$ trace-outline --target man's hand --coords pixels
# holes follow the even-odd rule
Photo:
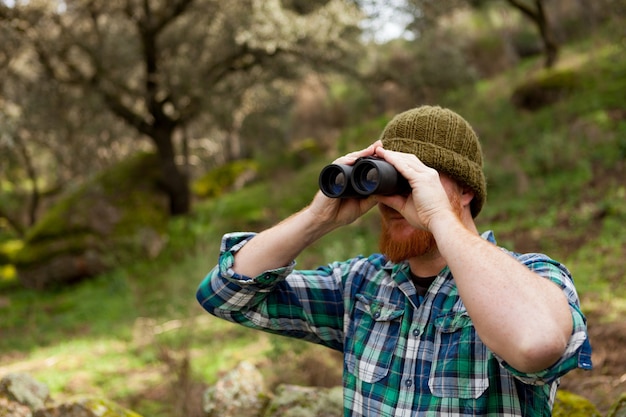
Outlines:
[[[329,224],[335,227],[346,225],[351,223],[371,209],[377,202],[376,198],[371,196],[367,198],[330,198],[325,196],[322,192],[318,192],[308,208],[309,212],[318,219],[322,224]],[[336,164],[353,165],[358,158],[375,155],[377,149],[382,147],[381,141],[377,141],[365,149],[350,153],[337,159],[332,163]]]
[[[481,339],[490,349],[518,371],[532,373],[545,369],[557,361],[564,351],[572,331],[572,318],[568,302],[560,288],[548,279],[540,277],[507,253],[480,237],[473,222],[469,208],[473,192],[425,165],[416,156],[377,148],[376,154],[392,164],[410,183],[413,192],[407,197],[400,196],[378,197],[379,201],[398,211],[412,226],[429,230],[436,239],[438,252],[452,272],[461,297]],[[457,196],[463,208],[464,221],[457,215],[452,207]]]
[[[431,220],[439,214],[453,212],[448,193],[453,191],[445,188],[437,171],[427,166],[414,155],[388,150],[378,146],[376,150],[376,156],[381,157],[393,165],[396,169],[410,184],[412,191],[409,196],[377,196],[379,202],[388,206],[399,212],[413,227],[426,230],[430,229]],[[446,187],[451,188],[457,185],[452,182],[447,182]]]
[[[320,191],[316,195],[309,206],[276,225],[260,233],[237,252],[233,268],[237,273],[250,277],[254,277],[265,271],[285,266],[294,259],[303,250],[318,239],[338,227],[351,223],[370,209],[376,204],[375,197],[364,199],[336,199],[328,198]],[[366,149],[348,154],[334,161],[334,163],[352,165],[359,157],[372,156],[381,145],[379,140]]]

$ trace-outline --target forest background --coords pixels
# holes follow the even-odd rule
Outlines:
[[[619,354],[626,342],[626,293],[624,289],[626,221],[626,2],[622,0],[409,0],[405,2],[309,0],[39,1],[0,1],[0,375],[25,370],[48,384],[56,395],[101,394],[148,416],[200,415],[201,391],[243,359],[255,361],[273,385],[285,382],[323,386],[340,384],[341,358],[333,352],[287,339],[253,332],[216,320],[201,311],[194,298],[196,286],[216,262],[221,234],[234,230],[261,230],[306,205],[316,191],[318,171],[337,156],[372,143],[392,114],[422,104],[439,104],[456,110],[473,124],[483,143],[489,187],[488,203],[478,219],[479,229],[494,229],[500,244],[514,250],[546,252],[571,268],[590,324],[595,371],[570,373],[563,381],[563,387],[591,399],[603,413],[626,388],[626,365]],[[133,258],[117,257],[106,271],[63,284],[33,290],[20,279],[19,256],[41,230],[43,221],[68,196],[97,176],[142,151],[157,154],[168,225],[160,232],[158,253]],[[321,240],[297,260],[302,268],[376,251],[378,219],[372,212],[355,224]]]

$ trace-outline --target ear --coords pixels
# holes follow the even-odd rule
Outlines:
[[[469,206],[470,202],[474,199],[475,193],[471,188],[467,186],[463,186],[461,192],[461,203],[463,207]]]

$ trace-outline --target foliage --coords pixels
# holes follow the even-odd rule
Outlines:
[[[230,3],[216,0],[188,0],[140,2],[129,0],[114,2],[98,0],[88,2],[66,1],[62,10],[44,2],[19,2],[10,6],[0,4],[0,24],[17,41],[21,39],[23,50],[20,54],[34,69],[18,67],[10,73],[25,84],[9,94],[8,101],[18,109],[14,118],[16,129],[9,133],[23,142],[29,138],[20,136],[21,126],[27,125],[26,110],[30,108],[19,99],[28,88],[37,88],[36,78],[43,78],[56,90],[52,97],[64,101],[74,96],[89,104],[88,110],[109,115],[131,128],[122,138],[128,141],[141,141],[148,137],[158,154],[164,174],[162,186],[169,195],[171,214],[188,213],[190,206],[189,185],[185,174],[176,163],[178,151],[175,138],[188,127],[198,124],[207,131],[226,132],[225,137],[236,138],[231,132],[240,129],[241,121],[233,117],[249,104],[246,97],[250,90],[279,79],[290,80],[297,79],[305,67],[334,68],[341,67],[342,60],[356,52],[352,42],[358,34],[359,11],[351,4],[337,0],[319,2],[302,10],[295,2],[289,9],[279,1],[254,0]],[[239,158],[237,147],[224,147],[229,160]],[[87,138],[94,134],[82,123],[79,128]],[[34,73],[35,83],[26,77],[28,71]],[[51,109],[44,103],[42,115]],[[64,120],[74,115],[64,115]]]
[[[12,259],[14,259],[15,255],[22,249],[23,243],[21,240],[9,240],[0,243],[0,265],[11,263]]]
[[[397,102],[388,104],[389,110],[395,111],[412,107],[417,103],[437,102],[446,91],[472,83],[477,78],[473,66],[467,62],[463,47],[465,40],[454,31],[449,31],[440,31],[423,35],[419,42],[408,48],[406,42],[397,42],[390,45],[387,56],[373,72],[372,77],[382,82],[395,84],[397,89],[395,98]]]
[[[195,195],[201,198],[211,198],[220,196],[245,176],[251,178],[255,176],[258,169],[257,164],[252,160],[237,160],[216,168],[208,172],[193,182],[192,189]]]

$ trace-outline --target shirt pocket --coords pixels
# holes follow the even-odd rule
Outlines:
[[[368,383],[374,383],[385,377],[388,373],[400,334],[401,318],[404,312],[404,306],[391,304],[358,293],[356,297],[353,316],[348,327],[345,356],[348,371],[357,378]]]
[[[429,388],[434,396],[445,398],[476,399],[482,395],[489,385],[488,372],[488,352],[486,346],[480,341],[470,318],[467,312],[455,312],[441,315],[435,318],[434,323],[435,328],[434,355],[429,378]]]

